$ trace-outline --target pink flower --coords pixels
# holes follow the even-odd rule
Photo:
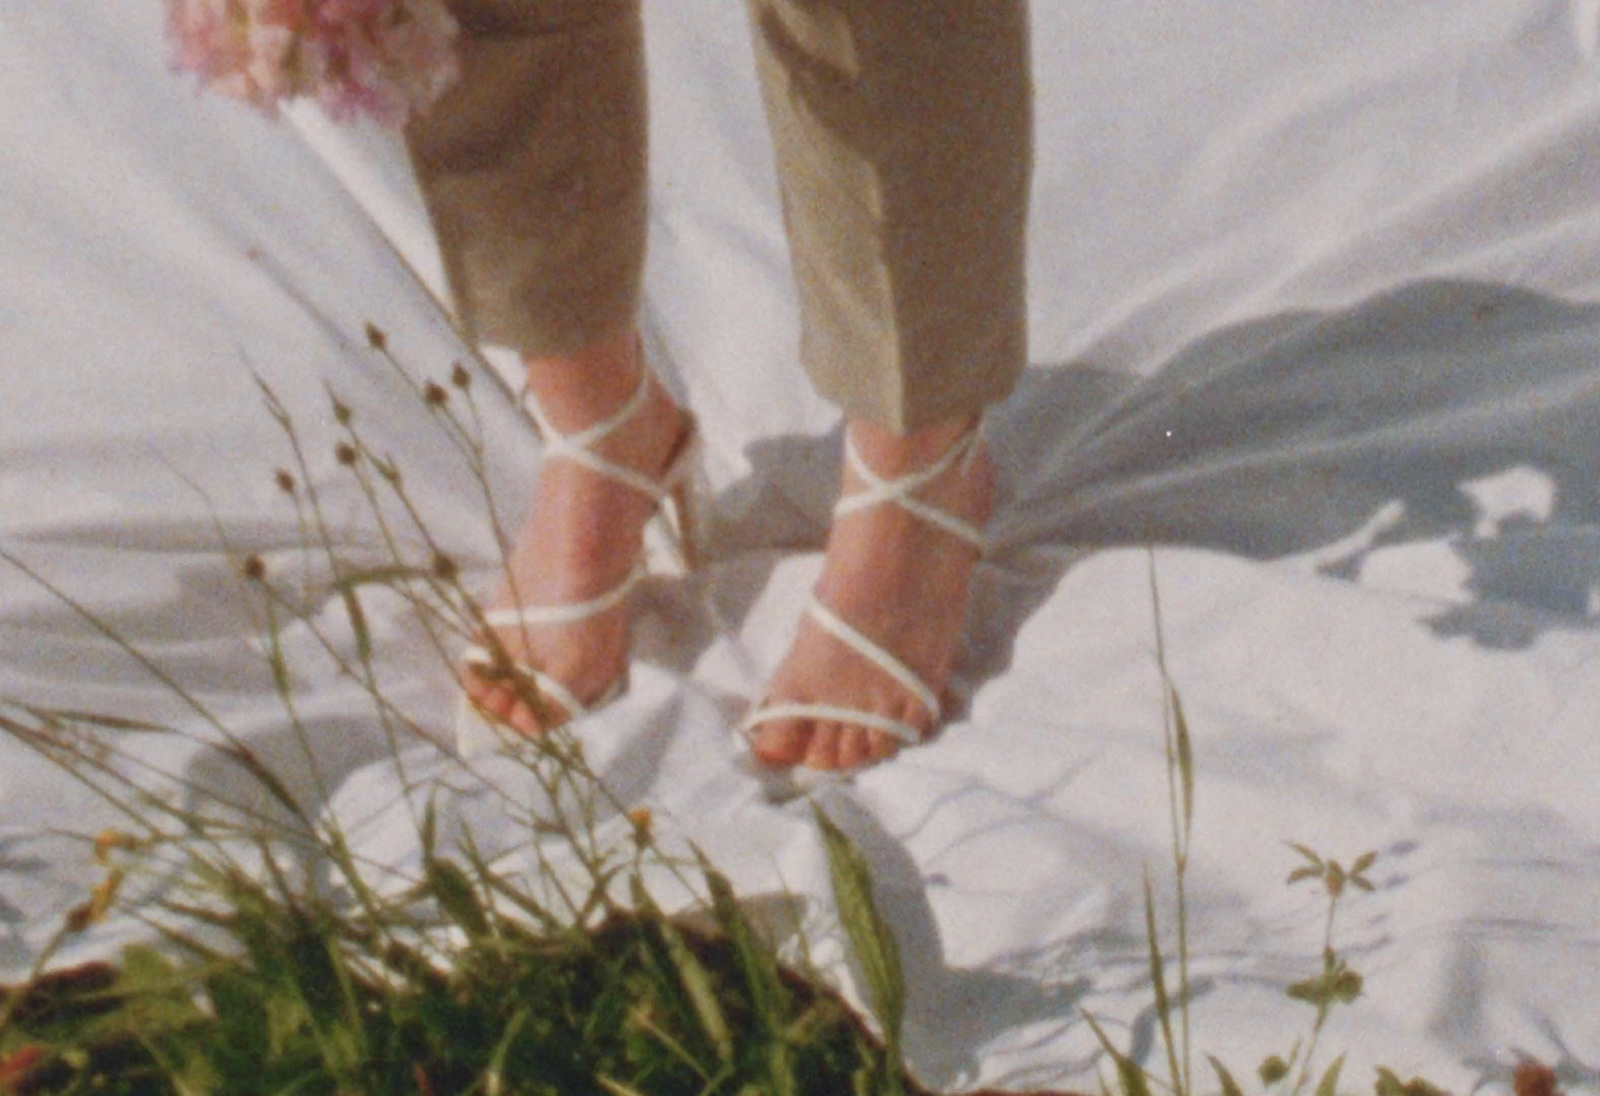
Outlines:
[[[363,114],[395,127],[429,106],[458,76],[454,45],[457,26],[441,0],[168,0],[168,28],[176,67],[196,73],[204,85],[273,113],[281,101],[298,96],[316,97],[335,119],[346,120]]]

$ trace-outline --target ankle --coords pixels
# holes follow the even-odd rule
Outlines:
[[[637,330],[631,328],[563,356],[524,357],[528,391],[542,424],[568,438],[622,413],[624,417],[610,430],[583,446],[596,454],[651,476],[663,470],[690,429],[690,418],[643,361]]]
[[[885,478],[893,478],[926,468],[944,456],[976,426],[979,417],[972,415],[947,420],[900,434],[868,420],[849,420],[846,428],[862,460],[876,473]]]
[[[570,352],[556,355],[524,356],[527,389],[550,424],[563,434],[575,433],[614,413],[633,396],[639,383],[642,366],[638,332],[632,327]]]

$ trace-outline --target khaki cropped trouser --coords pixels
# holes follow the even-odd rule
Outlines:
[[[847,413],[901,432],[978,411],[1010,392],[1025,362],[1024,236],[1031,157],[1031,101],[1025,0],[749,0],[759,75],[773,139],[802,313],[802,360],[819,390]],[[462,81],[407,132],[412,159],[441,244],[452,292],[468,337],[541,356],[569,352],[630,327],[636,318],[646,237],[646,102],[639,0],[450,0],[462,27]]]

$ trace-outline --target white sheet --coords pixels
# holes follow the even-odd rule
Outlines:
[[[941,1087],[1091,1085],[1098,1060],[1084,1009],[1154,1062],[1139,893],[1145,864],[1162,876],[1168,829],[1146,543],[1153,543],[1170,661],[1196,736],[1199,775],[1192,899],[1196,1045],[1243,1072],[1302,1032],[1310,1010],[1284,1004],[1282,986],[1316,971],[1321,912],[1310,890],[1283,887],[1297,840],[1344,858],[1376,848],[1378,892],[1348,905],[1337,934],[1367,978],[1367,997],[1329,1024],[1322,1046],[1351,1052],[1346,1084],[1363,1089],[1377,1060],[1461,1090],[1504,1083],[1521,1052],[1557,1065],[1570,1088],[1600,1089],[1600,746],[1596,746],[1600,376],[1600,91],[1594,3],[1458,0],[1408,5],[1243,0],[1222,4],[1034,2],[1039,135],[1030,271],[1033,369],[990,426],[1008,484],[959,671],[970,705],[936,742],[821,798],[871,855],[912,971],[912,1064]],[[402,379],[361,337],[370,319],[411,373],[439,378],[467,356],[437,299],[437,259],[398,150],[375,135],[333,131],[306,113],[279,125],[193,93],[164,69],[157,4],[146,0],[0,0],[0,546],[135,640],[389,864],[414,855],[387,746],[358,689],[315,657],[304,631],[287,636],[328,793],[320,798],[251,645],[250,601],[232,577],[247,550],[294,574],[302,535],[272,476],[291,457],[249,371],[271,384],[295,418],[343,551],[371,554],[323,386],[346,400],[373,449],[394,454],[430,524],[484,586],[491,582],[494,540],[472,478]],[[721,520],[715,565],[686,582],[653,582],[640,598],[633,692],[582,730],[615,789],[706,847],[752,897],[791,887],[827,922],[826,878],[806,805],[769,806],[739,764],[727,731],[781,654],[812,578],[834,483],[833,414],[797,380],[793,297],[743,21],[717,0],[651,0],[655,193],[646,323],[651,354],[706,422]],[[112,817],[63,775],[0,740],[0,977],[17,973],[95,875],[64,831],[91,832]],[[143,671],[15,567],[0,564],[0,696],[199,725]],[[369,603],[392,696],[442,737],[453,701],[449,670],[400,603]],[[488,481],[510,521],[538,459],[531,429],[481,374]],[[518,778],[492,761],[446,811],[498,846],[517,842],[487,789]],[[211,759],[150,746],[157,760],[227,793],[244,785]],[[405,755],[413,779],[451,767],[444,753],[419,743]]]

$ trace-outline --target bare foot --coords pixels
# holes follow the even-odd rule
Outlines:
[[[938,694],[943,691],[965,618],[969,581],[978,553],[972,545],[889,502],[837,517],[828,538],[823,573],[815,591],[817,599],[850,625],[893,654]],[[894,718],[927,732],[937,717],[902,685],[807,617],[790,651],[771,682],[766,702],[837,705]],[[829,720],[777,719],[760,724],[752,733],[752,749],[759,761],[772,766],[800,764],[817,769],[853,768],[888,758],[898,751],[899,741],[887,732]],[[949,450],[972,425],[965,419],[899,437],[871,424],[853,423],[849,428],[863,461],[879,476],[887,480],[931,465]],[[981,528],[992,504],[993,472],[987,454],[980,448],[970,461],[958,463],[914,493],[914,497]],[[846,466],[842,493],[847,497],[867,486]]]
[[[572,461],[557,459],[543,463],[531,507],[506,562],[506,578],[489,609],[577,604],[603,595],[625,582],[639,557],[642,529],[655,510],[655,502],[644,493]],[[571,623],[510,626],[497,629],[497,638],[513,662],[542,671],[587,705],[602,696],[626,669],[629,643],[627,606],[621,605]],[[573,434],[617,412],[635,392],[640,379],[637,336],[631,332],[593,345],[571,358],[527,360],[530,389],[553,426],[563,434]],[[686,436],[689,420],[652,375],[644,404],[613,433],[591,446],[593,453],[653,478],[662,474]],[[461,675],[464,692],[477,709],[528,736],[559,724],[571,715],[548,697],[538,712],[518,692],[527,692],[485,667],[466,667]]]

